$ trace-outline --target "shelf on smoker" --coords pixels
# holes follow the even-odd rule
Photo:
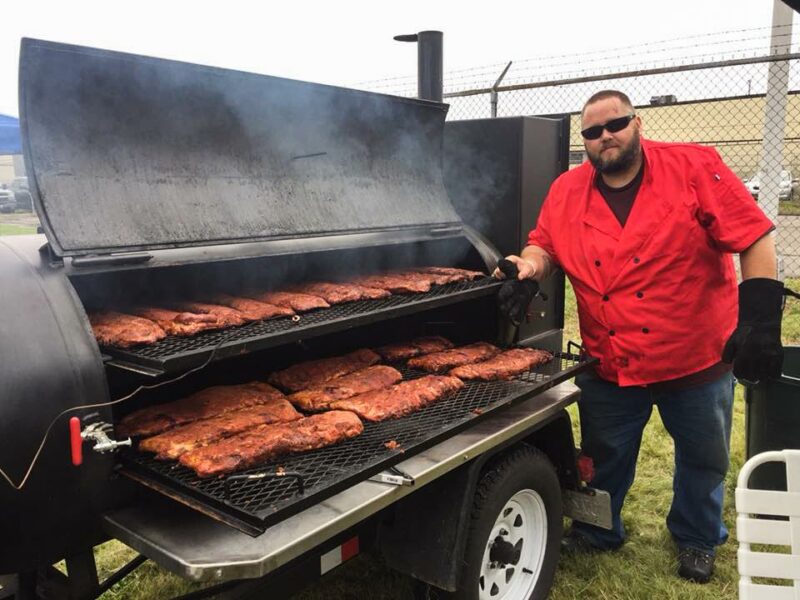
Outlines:
[[[230,486],[230,494],[226,496],[225,478],[201,479],[192,471],[175,462],[157,461],[149,454],[130,451],[122,455],[123,473],[141,483],[251,535],[258,535],[269,526],[329,497],[394,465],[471,426],[494,411],[539,394],[596,364],[596,359],[585,360],[571,354],[557,353],[553,360],[512,380],[488,382],[467,382],[466,387],[453,396],[402,418],[365,424],[364,432],[358,437],[337,445],[304,453],[281,457],[256,468],[240,471],[236,475],[274,474],[280,469],[288,473],[299,473],[303,478],[304,494],[298,495],[296,482],[289,478],[257,479],[236,482]],[[428,373],[404,369],[404,379],[416,378]],[[399,443],[399,449],[391,450],[384,445],[391,440]]]
[[[126,349],[104,347],[103,352],[112,358],[106,364],[151,375],[180,371],[200,365],[215,351],[214,359],[219,359],[292,342],[310,335],[321,335],[360,325],[491,294],[501,283],[490,277],[485,277],[480,280],[436,286],[429,292],[418,294],[400,294],[377,300],[366,300],[339,304],[301,314],[298,321],[288,317],[254,322],[237,328],[199,333],[190,337],[169,337],[149,345]]]

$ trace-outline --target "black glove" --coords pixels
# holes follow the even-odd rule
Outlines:
[[[781,377],[783,360],[783,349],[781,343],[781,324],[784,290],[783,282],[765,278],[751,278],[743,281],[739,286],[739,310],[738,325],[724,347],[722,357],[724,362],[733,364],[733,372],[736,378],[753,383],[771,378]]]
[[[497,267],[505,274],[506,278],[498,293],[498,306],[502,313],[508,316],[514,325],[518,326],[524,318],[528,307],[533,298],[540,293],[538,281],[527,279],[521,281],[517,279],[519,273],[516,264],[504,258],[499,261]]]

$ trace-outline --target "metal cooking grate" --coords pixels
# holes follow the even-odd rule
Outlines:
[[[490,277],[485,277],[478,280],[461,282],[433,287],[429,292],[421,294],[400,294],[377,300],[368,300],[345,303],[301,314],[299,320],[286,317],[254,322],[238,328],[205,332],[186,338],[171,336],[152,344],[131,349],[103,348],[104,353],[112,357],[110,364],[124,368],[138,366],[156,373],[181,371],[202,364],[216,348],[215,359],[223,358],[295,341],[309,335],[321,335],[357,325],[463,301],[473,297],[489,295],[501,283]]]
[[[365,423],[364,432],[358,437],[337,445],[275,460],[256,468],[236,473],[237,477],[226,484],[225,478],[201,479],[190,470],[174,462],[155,461],[150,454],[129,452],[122,455],[123,462],[128,468],[121,471],[147,485],[253,535],[260,533],[271,524],[283,519],[415,454],[465,428],[492,411],[539,393],[577,374],[596,362],[583,360],[573,355],[559,353],[551,362],[510,381],[486,382],[468,382],[465,388],[452,397],[402,418],[376,423]],[[301,475],[305,493],[299,494],[296,480],[286,477],[241,480],[240,475],[274,474],[280,469]],[[426,373],[404,369],[404,380],[418,377]],[[399,444],[399,450],[388,450],[385,443],[393,440]]]

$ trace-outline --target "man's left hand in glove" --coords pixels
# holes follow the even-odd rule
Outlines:
[[[739,286],[739,312],[738,325],[724,347],[722,357],[724,362],[733,364],[733,372],[736,378],[749,382],[756,382],[781,376],[783,360],[783,349],[781,343],[781,324],[784,290],[783,283],[774,279],[762,278],[751,278],[743,281]]]

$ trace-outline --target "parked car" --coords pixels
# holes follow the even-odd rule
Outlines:
[[[782,169],[779,184],[779,201],[791,201],[794,197],[794,187],[797,185],[798,181],[792,177],[791,171]],[[763,173],[760,171],[744,182],[748,190],[757,201],[759,195]]]
[[[18,207],[15,208],[26,211],[33,211],[32,198],[28,186],[28,177],[16,177],[9,186],[9,188],[13,193]]]
[[[14,192],[6,187],[2,187],[0,190],[0,213],[11,213],[15,211],[17,207],[17,204]]]

